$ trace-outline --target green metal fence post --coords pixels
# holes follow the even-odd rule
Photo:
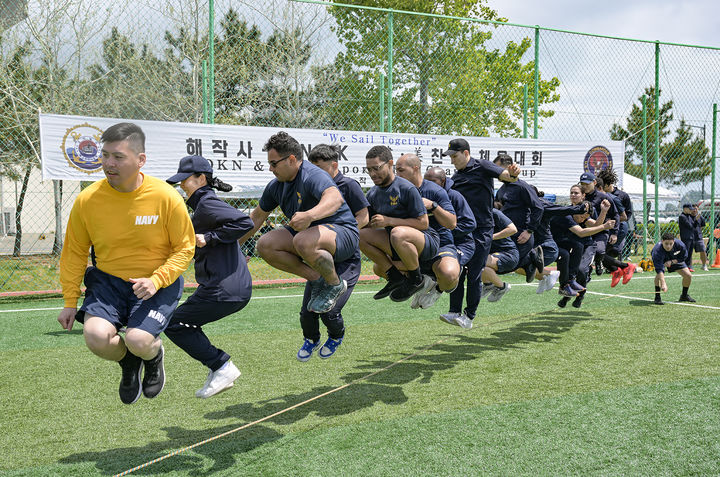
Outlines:
[[[209,122],[214,125],[215,119],[215,85],[214,62],[214,48],[215,44],[214,27],[215,15],[214,0],[209,0],[209,77]]]
[[[535,27],[535,45],[534,52],[535,56],[534,63],[534,134],[533,136],[536,140],[538,137],[538,117],[539,85],[539,50],[540,28],[537,24]]]
[[[523,87],[523,138],[527,138],[527,132],[528,134],[527,128],[528,116],[527,112],[528,106],[528,87],[526,83]]]
[[[647,208],[647,115],[646,104],[647,100],[645,95],[641,96],[642,108],[642,123],[643,127],[642,134],[642,156],[643,178],[643,259],[647,258],[648,223],[649,215]]]
[[[655,226],[655,230],[654,239],[656,244],[660,238],[659,210],[659,178],[660,142],[659,105],[660,83],[659,77],[660,57],[660,43],[656,40],[655,47],[655,95],[654,102],[655,108],[654,115],[655,122],[654,126],[655,134],[654,143],[655,155],[655,169],[654,173],[655,191],[654,204]]]
[[[393,38],[394,33],[393,14],[392,9],[388,14],[388,61],[387,84],[387,131],[392,133],[393,129],[392,95],[393,93]]]
[[[715,215],[716,211],[715,206],[715,201],[718,196],[716,193],[716,166],[717,160],[716,149],[717,127],[717,118],[718,108],[717,103],[713,103],[713,129],[712,142],[711,193],[711,205],[710,226],[711,236],[708,242],[711,246],[709,251],[708,260],[714,261],[717,249],[716,244],[716,240],[714,236],[714,231],[718,224],[715,220]]]
[[[379,81],[380,85],[379,90],[379,131],[384,133],[385,129],[385,75],[380,72],[380,77]]]
[[[207,60],[203,60],[202,65],[202,91],[203,113],[203,123],[208,124],[208,89],[207,66]]]

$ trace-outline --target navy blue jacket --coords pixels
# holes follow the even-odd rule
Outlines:
[[[605,193],[597,190],[596,190],[586,195],[586,199],[592,203],[596,214],[594,217],[598,217],[601,212],[601,206],[602,200],[606,199],[610,202],[610,207],[606,214],[606,220],[615,220],[615,227],[607,231],[602,231],[597,233],[592,236],[594,241],[598,241],[598,238],[602,239],[602,235],[617,235],[618,233],[620,220],[619,219],[619,213],[615,206],[614,200]]]
[[[633,216],[633,212],[632,201],[629,195],[625,192],[615,187],[611,194],[619,198],[621,202],[627,217],[627,221],[629,222]]]
[[[670,252],[666,251],[662,245],[662,241],[657,243],[652,250],[651,255],[656,273],[665,272],[665,262],[675,260],[679,263],[685,263],[687,256],[687,249],[683,242],[677,239],[675,239],[673,247]]]
[[[458,245],[466,240],[472,240],[472,233],[476,227],[476,221],[472,211],[465,198],[457,191],[452,189],[453,181],[451,178],[446,178],[445,189],[456,213],[457,223],[456,228],[452,230],[453,239],[455,244]]]
[[[192,221],[196,234],[203,234],[207,243],[204,247],[196,247],[195,256],[195,276],[199,286],[194,295],[208,301],[220,301],[237,302],[249,300],[251,296],[252,282],[245,259],[237,240],[255,227],[250,217],[221,200],[208,185],[195,191],[187,201],[187,205],[194,210]]]
[[[504,169],[485,159],[479,160],[471,157],[464,169],[456,171],[452,177],[453,183],[452,188],[461,193],[468,203],[475,217],[477,228],[484,228],[489,229],[493,227],[493,216],[492,211],[493,207],[494,179],[499,177]]]
[[[526,230],[532,234],[540,227],[540,223],[544,208],[543,204],[534,189],[527,182],[519,180],[513,183],[506,183],[501,186],[496,195],[496,200],[500,201],[503,205],[501,211],[514,223],[518,230],[516,236]]]

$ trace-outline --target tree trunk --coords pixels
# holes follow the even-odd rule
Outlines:
[[[28,186],[29,178],[33,168],[33,162],[29,160],[25,170],[22,185],[17,204],[15,222],[16,220],[16,231],[13,254],[14,257],[20,257],[21,253],[22,233],[22,229],[21,220],[24,201]]]

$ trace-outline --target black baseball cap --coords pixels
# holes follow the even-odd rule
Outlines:
[[[589,172],[584,172],[580,177],[580,182],[585,184],[590,183],[596,180],[596,179],[595,175]]]
[[[469,144],[466,140],[461,138],[457,138],[450,141],[448,147],[448,149],[443,152],[441,156],[449,156],[453,155],[458,152],[461,152],[465,150],[470,150]]]
[[[197,173],[207,173],[212,174],[213,172],[212,166],[208,160],[201,156],[194,155],[196,156],[189,156],[183,157],[180,161],[177,174],[165,180],[169,183],[172,184],[178,183]]]
[[[697,207],[694,204],[690,203],[686,203],[681,207],[685,208],[694,209]]]

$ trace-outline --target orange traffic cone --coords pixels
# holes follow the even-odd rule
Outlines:
[[[716,255],[714,263],[711,266],[711,268],[720,268],[720,249],[716,250]]]

